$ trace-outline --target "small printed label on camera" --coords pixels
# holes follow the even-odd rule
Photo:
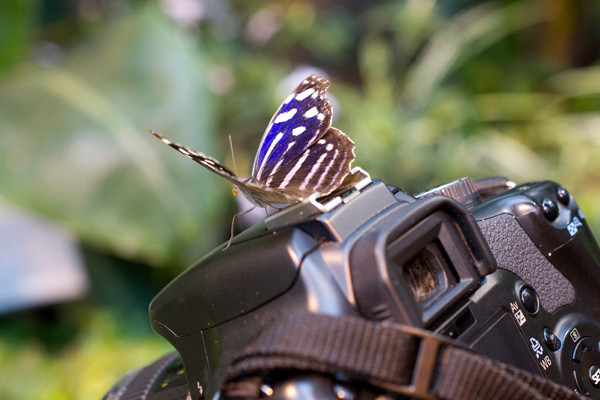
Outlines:
[[[521,326],[527,321],[524,314],[519,308],[517,304],[517,302],[511,302],[510,304],[512,313],[516,320],[520,327]]]
[[[580,333],[578,332],[577,328],[575,328],[571,330],[569,334],[571,338],[574,343],[578,341],[581,337]]]
[[[543,349],[540,342],[535,338],[531,337],[530,340],[531,346],[537,359],[539,359],[543,354]]]
[[[531,347],[536,357],[539,361],[539,365],[541,366],[544,371],[552,365],[552,360],[548,355],[544,355],[544,349],[541,344],[540,341],[533,337],[531,337],[530,340]]]
[[[582,222],[580,221],[584,219],[583,213],[579,209],[578,211],[579,217],[575,216],[573,218],[571,222],[567,225],[567,229],[571,237],[575,235],[578,231],[580,229],[578,228],[583,226]]]
[[[600,383],[600,369],[596,369],[592,374],[590,370],[590,378],[593,382],[597,388]],[[596,367],[594,366],[590,367],[592,368]]]

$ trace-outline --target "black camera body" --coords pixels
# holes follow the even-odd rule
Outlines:
[[[475,181],[465,178],[414,197],[381,181],[366,179],[349,192],[322,201],[312,198],[284,209],[235,237],[229,250],[216,249],[169,284],[156,297],[150,306],[151,326],[177,349],[181,359],[174,356],[168,359],[147,385],[148,398],[162,390],[159,382],[175,382],[176,373],[182,383],[182,363],[192,399],[213,398],[220,389],[228,365],[277,313],[295,310],[338,316],[353,316],[376,321],[390,321],[424,329],[455,340],[478,353],[558,382],[584,395],[600,399],[600,250],[574,199],[557,183],[543,181],[517,186],[500,177]]]

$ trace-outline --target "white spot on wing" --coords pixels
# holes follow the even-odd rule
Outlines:
[[[310,95],[316,91],[312,88],[309,88],[300,93],[296,95],[295,99],[299,101],[301,101],[305,99]]]
[[[324,139],[320,139],[318,142],[318,144],[325,144],[326,142],[326,140]]]
[[[332,150],[334,146],[332,145],[334,144],[329,143],[328,145],[327,143],[326,150],[328,151]]]
[[[294,128],[292,131],[292,135],[294,136],[297,136],[304,132],[307,129],[303,126],[299,126],[301,127]]]
[[[284,104],[288,104],[292,99],[294,97],[294,93],[292,93],[284,100]]]
[[[312,108],[308,110],[308,111],[304,113],[304,118],[311,118],[317,115],[318,113],[318,111],[316,107],[312,107]]]
[[[322,121],[324,118],[324,114],[320,113],[317,115],[317,119]]]
[[[288,121],[289,120],[296,114],[297,110],[298,109],[294,108],[286,112],[278,114],[274,121],[272,122],[275,124]]]

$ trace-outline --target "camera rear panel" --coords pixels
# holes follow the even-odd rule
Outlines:
[[[600,327],[598,323],[600,315],[600,271],[598,246],[577,204],[564,188],[552,182],[544,181],[520,186],[474,207],[472,211],[498,263],[498,271],[486,278],[481,287],[470,299],[466,308],[478,322],[472,325],[478,327],[461,332],[452,332],[452,322],[445,328],[445,332],[457,337],[481,353],[542,375],[571,387],[582,394],[600,399]]]

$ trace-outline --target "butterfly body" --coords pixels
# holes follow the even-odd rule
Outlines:
[[[341,130],[331,127],[332,111],[331,106],[326,96],[326,89],[330,86],[328,81],[315,75],[311,75],[301,82],[284,101],[272,118],[264,133],[255,158],[251,178],[241,178],[212,157],[173,142],[169,139],[150,130],[154,136],[201,165],[231,182],[256,206],[265,207],[275,204],[293,204],[315,193],[325,196],[348,185],[351,164],[354,159],[354,143]]]

